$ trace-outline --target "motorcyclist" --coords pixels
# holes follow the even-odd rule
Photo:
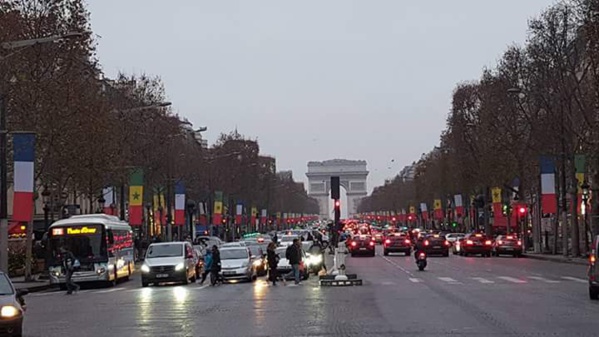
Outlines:
[[[417,261],[418,258],[418,254],[421,252],[425,252],[426,254],[425,241],[424,236],[420,235],[417,239],[415,246],[415,254],[414,256]]]

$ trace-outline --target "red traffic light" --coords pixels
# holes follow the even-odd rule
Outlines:
[[[521,214],[525,214],[526,212],[526,207],[521,206],[520,208],[519,206],[519,213]]]
[[[408,217],[409,222],[410,221],[412,220],[412,216],[410,214]]]
[[[335,206],[336,208],[340,207],[340,201],[339,200],[335,200]]]

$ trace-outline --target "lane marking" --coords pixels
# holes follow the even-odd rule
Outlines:
[[[419,283],[423,282],[423,280],[418,278],[409,278],[410,281],[414,283]]]
[[[572,281],[582,283],[588,283],[588,281],[586,280],[574,277],[566,276],[562,276],[561,278],[563,279]]]
[[[381,285],[388,286],[395,285],[395,282],[384,281],[386,282],[381,282]]]
[[[532,279],[540,281],[546,283],[554,284],[556,283],[560,283],[560,281],[547,279],[542,277],[534,276],[529,276],[530,279]]]
[[[514,283],[522,284],[527,283],[525,280],[523,280],[511,277],[505,276],[499,276],[501,277],[497,277],[497,278]]]
[[[472,277],[472,279],[484,284],[491,284],[495,283],[494,281],[490,280],[480,277]]]
[[[456,280],[452,278],[448,277],[438,277],[439,280],[449,283],[454,284],[461,284],[461,282],[459,282]]]
[[[119,291],[125,290],[125,288],[114,288],[106,290],[98,291],[95,293],[99,293],[101,294],[114,292]]]

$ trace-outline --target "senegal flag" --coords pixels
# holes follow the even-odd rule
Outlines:
[[[143,173],[142,169],[137,169],[132,172],[130,176],[129,191],[129,224],[132,226],[142,226],[143,210]]]
[[[213,225],[220,225],[222,220],[223,210],[223,193],[220,191],[216,191],[215,194],[214,202],[213,219]]]

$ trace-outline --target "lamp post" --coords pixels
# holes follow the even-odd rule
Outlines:
[[[49,213],[50,209],[49,204],[49,199],[51,195],[51,193],[46,186],[41,194],[43,203],[44,204],[43,208],[44,214],[44,226],[45,232],[47,232],[50,224],[49,223]]]
[[[96,213],[103,213],[103,211],[106,201],[102,194],[100,195],[97,201],[98,203],[99,208]]]
[[[588,202],[590,194],[590,186],[586,180],[585,180],[581,186],[582,194],[582,202],[584,214],[584,246],[585,252],[588,252],[589,239],[588,234],[589,230],[588,219]]]
[[[6,107],[7,97],[0,92],[0,270],[8,274],[8,199],[7,158],[7,138],[8,133],[6,121]],[[67,34],[24,40],[12,41],[8,41],[0,43],[1,49],[10,50],[21,49],[36,45],[48,43],[71,37],[81,36],[83,33],[67,33]],[[0,57],[1,62],[14,54],[10,54],[6,56]]]
[[[188,200],[186,206],[187,213],[188,227],[188,234],[192,239],[193,241],[193,216],[196,210],[196,205],[195,201],[191,200]]]
[[[152,203],[150,202],[146,202],[145,206],[146,210],[146,223],[145,228],[143,232],[144,238],[147,238],[148,236],[148,229],[150,229],[150,234],[153,234],[154,231],[151,228],[151,213]]]

